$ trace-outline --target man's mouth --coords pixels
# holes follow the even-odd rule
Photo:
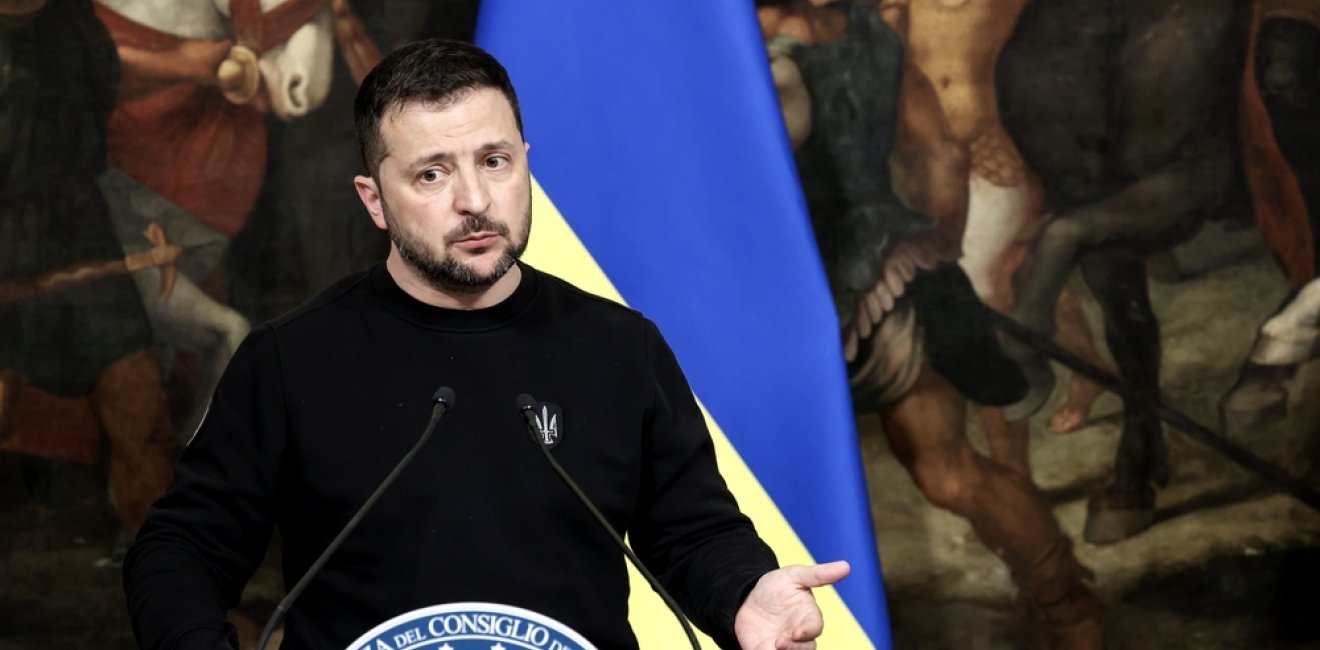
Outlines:
[[[467,235],[457,240],[455,244],[460,247],[469,250],[475,250],[488,248],[495,245],[499,237],[498,233],[488,232],[479,232]]]

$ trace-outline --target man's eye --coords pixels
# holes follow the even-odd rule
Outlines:
[[[485,160],[485,166],[489,169],[498,169],[502,168],[508,164],[508,159],[503,156],[493,156]]]
[[[435,182],[441,179],[441,175],[438,170],[430,169],[425,171],[419,176],[425,182]]]

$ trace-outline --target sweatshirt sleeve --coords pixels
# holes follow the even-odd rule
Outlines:
[[[232,639],[233,630],[225,620],[226,611],[237,605],[244,587],[266,554],[274,524],[277,475],[285,439],[284,401],[278,345],[274,332],[267,327],[254,331],[237,350],[216,389],[201,425],[181,454],[170,489],[153,506],[124,562],[124,588],[138,646],[150,650],[199,647],[201,639]]]
[[[646,354],[651,365],[654,395],[645,433],[646,454],[638,514],[629,532],[639,556],[671,593],[689,617],[722,648],[738,649],[733,630],[734,617],[749,591],[761,576],[778,566],[772,550],[759,538],[750,520],[740,512],[717,468],[713,443],[703,417],[674,356],[653,324],[646,322]]]

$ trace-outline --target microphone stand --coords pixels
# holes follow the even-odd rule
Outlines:
[[[648,569],[627,545],[603,515],[562,467],[539,438],[539,428],[536,422],[534,410],[536,400],[529,395],[523,394],[516,397],[516,404],[527,425],[527,431],[533,444],[538,448],[556,473],[643,576],[668,607],[678,620],[693,650],[702,650],[689,623],[676,602]]]
[[[454,391],[445,385],[435,392],[433,399],[434,404],[431,417],[422,435],[418,440],[380,484],[305,573],[299,581],[280,602],[264,629],[256,647],[257,650],[265,650],[273,631],[289,608],[346,538],[356,527],[384,492],[412,460],[429,439],[441,418],[453,404],[455,399]]]

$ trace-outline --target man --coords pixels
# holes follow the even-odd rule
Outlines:
[[[776,569],[773,555],[737,508],[716,468],[709,434],[674,357],[651,323],[631,310],[592,296],[518,262],[530,231],[530,179],[516,96],[499,62],[471,45],[435,39],[406,47],[388,57],[365,79],[356,102],[357,130],[368,175],[354,183],[376,226],[389,232],[393,244],[385,264],[342,280],[303,308],[254,331],[234,357],[199,431],[181,457],[171,491],[158,502],[125,564],[125,587],[139,642],[149,648],[223,648],[233,640],[222,619],[257,566],[276,525],[282,533],[286,582],[299,577],[415,440],[431,408],[429,397],[440,384],[454,388],[458,402],[437,433],[289,611],[283,648],[340,648],[383,620],[420,607],[455,601],[487,601],[523,607],[565,622],[603,649],[638,647],[626,620],[628,588],[624,558],[527,441],[513,397],[528,392],[561,408],[561,435],[553,453],[616,529],[630,534],[634,548],[693,620],[725,649],[813,648],[823,622],[809,590],[844,578],[847,563]]]
[[[965,518],[979,539],[1008,565],[1013,579],[1045,622],[1056,650],[1092,650],[1104,647],[1103,606],[1084,583],[1085,574],[1047,503],[1029,477],[1024,427],[1017,446],[998,445],[988,426],[989,455],[978,453],[966,438],[967,400],[983,405],[983,412],[1019,399],[1026,388],[1021,371],[1004,354],[967,275],[954,263],[959,247],[945,239],[929,217],[906,208],[893,193],[889,157],[896,137],[904,66],[902,42],[881,15],[897,9],[888,3],[757,0],[758,14],[767,43],[804,194],[840,320],[855,410],[878,412],[889,447],[930,503]],[[1000,426],[1001,440],[1010,432]]]
[[[159,362],[149,349],[150,329],[132,278],[119,272],[97,277],[107,261],[125,259],[97,179],[106,169],[106,123],[119,88],[120,65],[105,27],[97,20],[90,2],[79,0],[0,0],[0,133],[0,295],[0,376],[0,448],[22,454],[23,473],[38,496],[53,460],[94,463],[102,431],[110,443],[109,480],[113,502],[127,534],[136,533],[150,504],[169,485],[173,449],[167,400]]]

